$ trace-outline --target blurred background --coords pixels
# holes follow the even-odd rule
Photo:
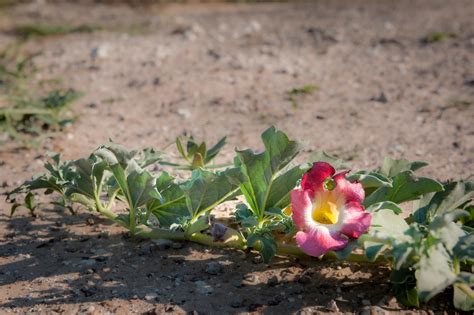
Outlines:
[[[3,163],[12,164],[11,171],[17,172],[27,155],[17,156],[17,150],[36,150],[32,155],[48,151],[61,151],[68,158],[84,154],[110,138],[129,147],[166,147],[177,135],[190,135],[211,141],[229,135],[228,153],[232,155],[233,145],[258,146],[260,132],[270,125],[276,125],[304,143],[308,154],[314,149],[323,149],[364,167],[376,166],[385,155],[426,160],[434,166],[429,171],[443,179],[462,176],[473,167],[474,23],[472,17],[474,6],[473,1],[456,1],[449,4],[443,1],[248,1],[28,1],[0,0],[0,15],[0,152]]]

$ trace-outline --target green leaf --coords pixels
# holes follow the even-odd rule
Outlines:
[[[253,248],[259,251],[265,263],[268,263],[275,255],[277,251],[277,244],[271,236],[255,234],[250,234],[247,239],[247,243],[249,247]]]
[[[399,241],[407,240],[405,233],[409,227],[405,220],[401,217],[395,214],[392,210],[386,209],[382,209],[377,211],[372,214],[372,225],[369,231],[370,235],[375,235],[380,238],[395,239]]]
[[[210,161],[216,157],[216,156],[226,144],[226,137],[221,138],[216,144],[207,151],[205,160],[205,164],[209,163]]]
[[[385,202],[381,202],[370,205],[367,209],[366,207],[366,211],[372,213],[379,211],[383,209],[387,209],[390,210],[397,215],[402,213],[403,211],[396,203],[389,201],[383,201]]]
[[[244,179],[241,172],[238,168],[230,168],[224,171],[215,173],[200,169],[193,171],[191,179],[183,186],[184,193],[186,197],[186,203],[190,214],[194,219],[209,212],[212,208],[233,196]]]
[[[347,169],[350,167],[343,160],[335,156],[331,155],[324,151],[313,151],[315,152],[311,153],[308,159],[310,161],[321,162],[325,162],[330,164],[336,169]]]
[[[35,207],[36,209],[36,204],[34,195],[30,192],[26,195],[25,200],[25,205],[28,210],[32,213],[34,213]]]
[[[445,248],[442,244],[438,244],[430,247],[425,255],[422,255],[418,264],[415,274],[417,281],[418,294],[421,300],[427,301],[437,294],[441,292],[455,281],[457,277],[450,264],[451,258]]]
[[[454,290],[453,301],[455,308],[464,311],[473,311],[474,309],[474,299],[464,292],[461,288],[462,284],[454,284],[453,287]]]
[[[460,238],[453,250],[455,257],[461,261],[467,259],[474,260],[474,234],[466,234],[466,235]]]
[[[342,249],[337,251],[332,251],[333,254],[340,260],[344,260],[351,254],[353,250],[359,247],[359,244],[357,240],[350,240],[345,248]]]
[[[392,187],[381,187],[365,199],[363,203],[365,207],[367,207],[378,202],[391,201],[395,203],[400,203],[417,199],[423,195],[428,193],[442,191],[443,187],[440,183],[435,180],[428,178],[415,176],[412,171],[405,171],[400,173],[393,178]]]
[[[180,138],[178,136],[176,139],[176,146],[178,150],[178,151],[183,158],[187,160],[188,158],[188,157],[185,151]]]
[[[428,165],[426,162],[418,161],[411,162],[405,159],[401,159],[399,160],[386,157],[383,162],[381,169],[381,174],[391,178],[403,172],[410,171],[414,172],[419,169]]]
[[[371,188],[388,187],[392,187],[391,180],[383,175],[375,172],[364,171],[360,171],[353,174],[351,174],[346,177],[349,181],[356,181],[361,183],[364,189]]]
[[[187,227],[185,231],[186,234],[191,236],[192,234],[200,232],[209,228],[210,227],[209,218],[208,216],[200,216],[196,221],[192,223],[188,226]]]
[[[266,209],[273,208],[277,208],[282,209],[287,207],[290,203],[290,193],[295,187],[297,183],[302,177],[306,171],[311,167],[308,163],[304,165],[299,165],[294,167],[277,177],[273,182],[268,193],[267,201],[265,205]]]
[[[98,190],[102,184],[104,176],[104,172],[108,165],[103,161],[95,161],[91,159],[81,159],[73,162],[72,164],[75,169],[74,177],[71,184],[66,192],[66,195],[69,196],[72,194],[81,194],[85,196],[94,200],[96,193],[99,197],[101,192]]]
[[[159,151],[157,151],[152,148],[147,148],[137,153],[137,161],[138,165],[142,168],[144,168],[162,160],[163,153]]]
[[[236,219],[236,221],[240,223],[244,228],[250,228],[258,225],[258,222],[254,216],[251,210],[244,204],[238,204],[236,207],[235,215]]]
[[[155,179],[148,171],[144,171],[140,172],[134,171],[127,176],[127,183],[130,199],[130,205],[134,210],[144,205],[152,199],[155,192],[156,192],[155,183]]]
[[[394,294],[399,302],[406,306],[420,307],[420,302],[418,296],[418,292],[416,286],[416,281],[413,269],[409,268],[393,269],[390,279],[393,285],[392,289]]]
[[[257,154],[250,150],[237,151],[241,168],[246,180],[240,187],[253,213],[259,218],[263,218],[265,210],[274,206],[270,203],[278,203],[286,197],[287,190],[293,183],[285,183],[286,188],[277,193],[271,189],[280,189],[280,187],[271,188],[277,178],[278,172],[284,168],[294,157],[298,152],[298,146],[296,142],[290,141],[284,133],[271,127],[262,134],[262,139],[265,146],[265,151],[261,153]],[[299,170],[295,169],[288,175],[288,179],[293,178]],[[283,180],[279,180],[279,185],[283,185]]]
[[[126,169],[129,163],[137,153],[136,151],[129,151],[122,146],[111,142],[98,148],[93,154],[103,159],[110,166],[118,164],[124,169]]]
[[[474,182],[452,182],[444,185],[444,191],[437,192],[431,199],[429,203],[423,207],[420,208],[413,213],[413,218],[419,223],[429,224],[437,215],[442,215],[446,213],[449,213],[457,209],[463,209],[463,206],[474,199]]]
[[[163,172],[156,180],[156,188],[159,193],[159,198],[155,198],[147,204],[147,210],[155,215],[162,227],[168,227],[173,224],[178,222],[179,218],[189,215],[186,203],[184,192],[181,186],[175,182],[175,179],[166,172]]]

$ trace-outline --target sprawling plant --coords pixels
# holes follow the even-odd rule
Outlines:
[[[7,198],[13,202],[12,213],[22,205],[32,212],[38,207],[33,190],[43,189],[47,195],[54,192],[58,195],[54,203],[67,208],[74,214],[77,204],[106,217],[127,229],[134,236],[148,238],[162,238],[181,241],[187,240],[211,246],[258,250],[266,263],[275,255],[310,256],[361,262],[378,262],[391,264],[393,290],[400,302],[412,306],[418,306],[449,287],[453,287],[455,306],[462,310],[474,310],[473,243],[474,183],[461,181],[444,183],[414,174],[427,163],[385,159],[380,169],[349,172],[343,169],[342,162],[323,152],[318,153],[314,163],[294,164],[293,160],[300,150],[298,144],[273,127],[262,133],[264,151],[257,153],[251,150],[237,150],[233,164],[219,171],[204,169],[224,145],[224,139],[207,151],[206,145],[188,141],[186,151],[178,139],[177,146],[182,155],[191,164],[184,168],[165,159],[165,153],[153,150],[129,151],[112,142],[98,148],[87,158],[62,163],[57,154],[45,166],[47,172],[26,182],[8,194]],[[237,200],[232,228],[214,221],[211,214],[214,207],[229,200]],[[178,177],[171,174],[190,171],[190,176]],[[175,166],[168,172],[165,168]]]

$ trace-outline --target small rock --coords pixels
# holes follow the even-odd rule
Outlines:
[[[196,281],[195,284],[197,288],[197,292],[198,292],[202,294],[209,295],[213,293],[213,288],[205,282],[203,281]]]
[[[173,242],[171,246],[173,249],[181,249],[183,247],[183,243],[181,242]]]
[[[339,311],[339,309],[335,300],[330,300],[326,307],[326,309],[332,312],[338,313]]]
[[[211,275],[216,275],[223,271],[222,270],[223,268],[221,264],[217,262],[212,261],[208,263],[207,263],[205,268],[205,272]]]
[[[284,299],[281,295],[277,295],[274,297],[269,301],[268,300],[268,305],[273,306],[275,306],[281,303]]]
[[[239,308],[243,306],[243,300],[240,298],[238,298],[234,300],[230,303],[230,306],[233,308]]]
[[[84,259],[82,260],[76,265],[81,266],[94,266],[96,264],[96,260],[92,259]]]
[[[90,56],[92,59],[105,58],[108,56],[109,49],[108,45],[107,45],[103,44],[105,45],[100,45],[96,47],[93,48],[90,53]]]
[[[382,103],[387,103],[388,101],[388,100],[384,92],[382,91],[381,91],[378,97],[373,97],[369,100]]]
[[[184,108],[180,108],[177,110],[177,114],[185,119],[187,119],[191,117],[191,113],[188,109]]]
[[[228,228],[224,225],[219,223],[217,223],[212,226],[212,228],[211,233],[213,237],[214,241],[224,241],[224,237],[226,232]]]
[[[288,302],[293,303],[295,302],[295,298],[291,297],[289,297],[288,300]]]
[[[169,240],[165,239],[158,239],[153,241],[154,244],[158,250],[164,250],[168,249],[172,246],[173,242]]]
[[[159,296],[155,293],[147,293],[144,298],[146,299],[144,300],[151,301],[156,300],[158,297]]]
[[[242,285],[253,285],[258,283],[259,281],[259,280],[258,276],[257,276],[250,274],[249,275],[245,275],[243,280],[242,281]]]
[[[252,259],[253,264],[254,263],[255,264],[259,264],[263,262],[263,260],[262,256],[258,255],[256,256]]]
[[[267,285],[272,287],[278,285],[279,281],[277,276],[275,275],[271,277],[267,280]]]
[[[312,282],[312,281],[311,277],[307,275],[304,275],[300,277],[299,276],[298,283],[303,284],[308,284]]]

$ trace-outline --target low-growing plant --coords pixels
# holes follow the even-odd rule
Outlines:
[[[48,135],[48,131],[60,130],[64,127],[71,123],[74,119],[69,110],[71,104],[83,94],[71,89],[66,90],[60,87],[55,87],[47,91],[38,85],[33,84],[29,78],[35,70],[31,60],[38,54],[23,56],[20,52],[19,46],[14,45],[0,54],[0,90],[4,96],[0,103],[0,132],[7,133],[8,137],[18,140],[30,145],[38,144],[44,137]]]
[[[318,90],[318,87],[315,85],[309,84],[298,88],[294,88],[288,91],[287,93],[288,99],[291,103],[294,108],[298,108],[298,103],[297,99],[299,95],[307,95],[312,94]]]
[[[172,176],[164,168],[176,165],[165,160],[166,154],[154,150],[130,151],[114,143],[103,145],[86,158],[62,163],[56,154],[45,166],[48,172],[25,183],[9,193],[7,197],[13,203],[12,214],[22,205],[34,213],[36,206],[34,190],[44,189],[46,194],[57,192],[58,198],[55,203],[67,207],[74,213],[76,203],[122,226],[136,237],[191,241],[206,245],[259,251],[264,261],[269,262],[274,255],[293,255],[360,262],[390,264],[392,270],[391,281],[394,295],[405,305],[418,306],[452,285],[454,307],[463,310],[472,310],[474,298],[473,285],[473,237],[474,183],[461,181],[441,183],[431,178],[417,176],[415,171],[426,166],[425,162],[385,159],[379,169],[349,172],[343,169],[343,162],[323,152],[312,155],[318,159],[313,163],[293,164],[293,160],[299,151],[299,144],[272,126],[261,135],[265,149],[258,154],[249,149],[236,151],[233,165],[219,171],[204,170],[205,163],[194,167],[190,176],[184,179]],[[211,217],[214,207],[229,200],[235,200],[234,220],[231,226],[225,226]],[[189,154],[199,152],[203,162],[208,153],[204,146],[192,142],[181,154],[190,161],[195,161]],[[172,171],[184,172],[182,166]],[[407,210],[411,203],[413,211]]]
[[[180,168],[185,169],[194,170],[196,169],[210,167],[210,164],[217,155],[226,144],[226,137],[219,140],[215,145],[208,149],[206,142],[197,143],[192,137],[188,138],[184,146],[180,137],[177,137],[175,142],[178,151],[181,156],[187,163],[187,165],[176,164],[174,163],[169,163],[169,165]],[[221,165],[213,165],[212,168],[217,168],[222,167]]]

